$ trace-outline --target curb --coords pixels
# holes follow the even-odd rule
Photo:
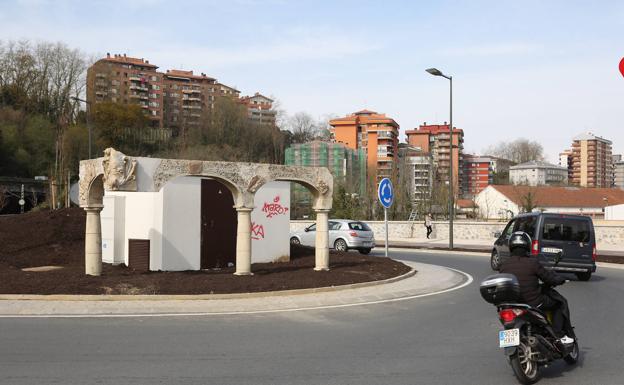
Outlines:
[[[364,282],[344,285],[314,288],[248,293],[218,294],[203,294],[193,295],[189,294],[169,295],[79,295],[60,294],[44,295],[22,294],[6,294],[0,295],[0,301],[16,300],[27,301],[37,300],[38,301],[152,301],[205,300],[222,300],[285,296],[331,292],[386,284],[393,283],[414,276],[418,271],[410,267],[410,271],[399,276],[390,278],[383,280]]]

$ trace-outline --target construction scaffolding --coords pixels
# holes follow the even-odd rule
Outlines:
[[[355,150],[348,148],[342,144],[319,141],[314,141],[306,143],[295,144],[285,150],[285,165],[291,165],[313,167],[327,167],[334,178],[335,189],[338,184],[344,185],[346,192],[353,194],[364,195],[366,190],[366,159],[364,151],[360,149]],[[311,195],[306,188],[294,182],[291,187],[291,218],[298,219],[311,215]]]

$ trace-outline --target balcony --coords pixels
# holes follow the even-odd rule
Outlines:
[[[147,92],[148,90],[149,89],[145,86],[141,85],[135,85],[133,84],[129,86],[129,89],[134,90],[141,92]]]
[[[201,89],[183,89],[182,92],[186,94],[197,94],[197,93],[201,94]]]

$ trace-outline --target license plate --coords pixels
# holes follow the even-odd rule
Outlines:
[[[516,329],[511,329],[507,330],[499,331],[499,347],[501,348],[514,346],[518,346],[520,343],[519,328],[514,328]]]

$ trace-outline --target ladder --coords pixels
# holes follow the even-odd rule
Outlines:
[[[417,219],[418,213],[415,209],[412,209],[409,215],[408,221],[411,222],[415,221]]]

